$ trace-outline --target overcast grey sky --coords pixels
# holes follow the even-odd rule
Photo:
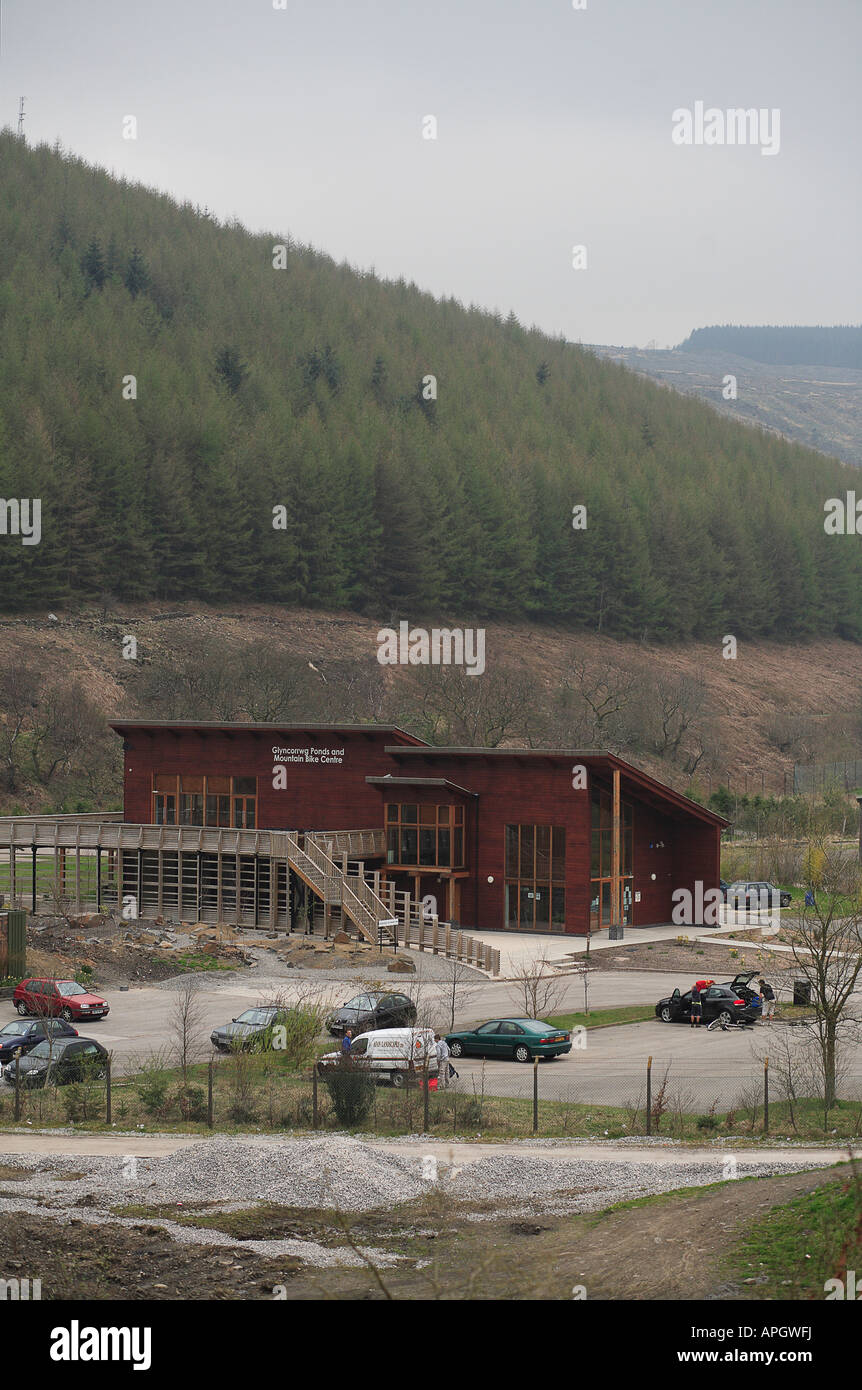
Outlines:
[[[387,277],[403,276],[434,292],[498,309],[575,340],[665,346],[707,323],[842,323],[862,321],[862,277],[859,272],[861,0],[593,0],[577,11],[570,0],[282,0],[154,0],[3,0],[0,124],[16,125],[19,95],[25,95],[27,140],[54,142],[87,159],[261,229],[278,230]],[[672,113],[700,101],[707,107],[780,109],[780,149],[771,157],[754,145],[674,145]],[[587,270],[572,269],[574,244],[587,247]],[[123,117],[137,117],[138,139],[123,140]],[[422,120],[437,117],[437,140],[422,139]]]

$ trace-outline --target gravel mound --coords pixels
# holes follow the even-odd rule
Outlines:
[[[295,1208],[323,1208],[359,1212],[378,1208],[391,1209],[427,1194],[434,1185],[459,1201],[478,1204],[498,1203],[505,1207],[526,1201],[543,1210],[563,1202],[567,1210],[600,1210],[616,1202],[685,1187],[704,1185],[727,1179],[725,1154],[717,1151],[715,1157],[656,1162],[619,1157],[596,1160],[504,1152],[464,1162],[438,1159],[432,1181],[423,1175],[426,1165],[421,1155],[401,1153],[340,1135],[250,1140],[218,1135],[180,1150],[169,1157],[134,1157],[135,1136],[129,1135],[129,1154],[110,1157],[44,1156],[7,1155],[7,1167],[20,1168],[23,1177],[2,1183],[4,1199],[49,1197],[50,1205],[69,1209],[77,1205],[111,1208],[134,1204],[149,1206],[226,1202],[243,1208],[264,1201]],[[752,1154],[749,1159],[737,1154],[735,1176],[772,1175],[832,1164],[792,1158],[764,1162]]]
[[[462,1200],[477,1201],[517,1199],[529,1192],[531,1202],[540,1205],[544,1198],[567,1196],[577,1210],[598,1210],[620,1201],[668,1191],[676,1188],[711,1184],[726,1179],[723,1156],[717,1154],[714,1162],[699,1160],[657,1164],[641,1162],[529,1158],[511,1154],[482,1158],[454,1171],[444,1186],[450,1194]],[[767,1175],[798,1171],[816,1166],[829,1166],[828,1159],[821,1165],[789,1160],[780,1162],[736,1161],[736,1176]]]
[[[45,1156],[36,1161],[21,1155],[8,1155],[7,1165],[20,1168],[28,1177],[14,1183],[14,1193],[47,1191],[72,1201],[86,1193],[95,1195],[100,1203],[111,1206],[135,1202],[151,1206],[171,1203],[226,1202],[247,1206],[263,1201],[304,1208],[336,1208],[348,1211],[363,1211],[409,1201],[427,1192],[420,1159],[384,1152],[343,1136],[325,1136],[256,1143],[215,1137],[183,1149],[168,1157],[134,1158],[134,1136],[129,1137],[129,1155],[120,1157]]]
[[[295,1139],[288,1144],[263,1147],[215,1139],[197,1144],[154,1166],[155,1186],[150,1189],[152,1200],[175,1200],[197,1193],[208,1200],[235,1200],[263,1198],[271,1202],[298,1207],[335,1207],[356,1212],[413,1199],[428,1189],[421,1177],[421,1165],[414,1159],[385,1153],[344,1137],[328,1137]]]

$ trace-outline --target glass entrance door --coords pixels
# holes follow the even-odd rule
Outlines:
[[[611,910],[611,880],[609,878],[592,881],[592,896],[590,908],[590,929],[594,931],[610,926]],[[622,925],[631,925],[633,892],[631,875],[621,878],[622,892]]]

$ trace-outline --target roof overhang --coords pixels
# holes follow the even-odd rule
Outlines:
[[[432,759],[436,758],[502,760],[525,763],[538,760],[584,764],[592,773],[611,775],[616,768],[630,788],[643,799],[671,815],[675,812],[686,814],[723,829],[729,825],[729,821],[614,754],[604,750],[581,750],[550,748],[494,748],[387,745],[384,751],[396,759],[416,756]]]
[[[412,787],[435,789],[443,789],[459,795],[477,798],[479,794],[444,778],[412,777],[394,777],[390,774],[380,776],[366,776],[365,781],[370,784],[376,785],[384,789],[388,787],[399,789],[408,789]]]
[[[292,735],[305,733],[316,734],[373,736],[389,735],[404,741],[393,746],[425,746],[422,740],[397,726],[377,724],[345,724],[302,722],[258,722],[187,720],[117,720],[108,722],[111,729],[121,735],[137,732],[152,734],[163,732],[178,734],[185,732],[204,735],[218,732],[229,737],[242,734],[258,735],[288,733]]]

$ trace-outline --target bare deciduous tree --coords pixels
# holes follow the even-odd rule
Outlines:
[[[438,984],[441,1017],[445,1018],[444,1028],[451,1032],[456,1026],[456,1017],[465,1010],[484,982],[474,969],[453,958],[441,960],[442,976]]]
[[[25,732],[37,706],[42,680],[40,673],[33,668],[19,664],[0,667],[0,756],[4,771],[4,779],[8,790],[13,791],[18,788],[22,775],[22,767],[26,743]]]
[[[554,971],[546,951],[543,947],[537,954],[516,959],[511,966],[511,982],[509,993],[517,1008],[523,1010],[523,1017],[540,1019],[558,1009],[566,989],[567,979]]]
[[[862,969],[862,884],[858,865],[821,846],[823,852],[815,892],[815,905],[805,907],[793,933],[792,952],[795,969],[810,984],[819,1052],[825,1110],[829,1110],[835,1102],[839,1067],[839,1044],[842,1038],[857,1030],[860,1022],[852,1000]]]
[[[309,701],[309,669],[307,663],[296,655],[279,650],[268,640],[262,639],[252,643],[239,654],[234,665],[238,706],[247,717],[257,722],[273,722],[287,718],[301,707],[307,709]]]
[[[522,667],[508,667],[497,665],[478,676],[468,675],[462,667],[434,666],[423,668],[419,681],[422,721],[429,741],[441,745],[451,744],[488,747],[497,747],[506,741],[524,739],[531,719],[539,703],[539,687],[534,677]]]
[[[176,993],[170,1017],[169,1028],[176,1060],[182,1072],[184,1088],[188,1083],[188,1069],[200,1052],[199,1041],[204,1022],[205,1010],[202,998],[197,988],[197,980],[187,978]]]

